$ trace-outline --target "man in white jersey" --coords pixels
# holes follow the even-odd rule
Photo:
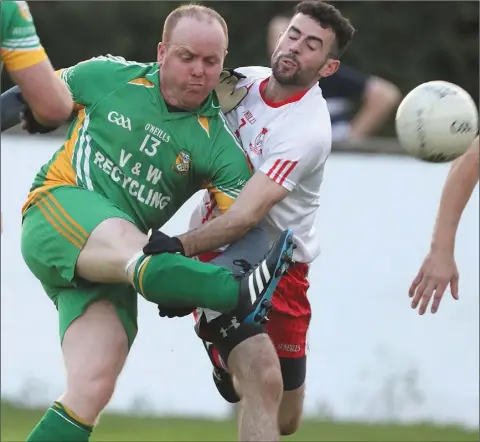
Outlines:
[[[272,307],[267,324],[246,332],[237,326],[235,320],[211,311],[196,311],[197,333],[203,340],[214,367],[214,381],[221,395],[229,402],[241,402],[240,440],[277,440],[280,434],[293,434],[298,427],[302,413],[306,370],[306,338],[311,316],[310,304],[307,297],[309,264],[319,255],[320,245],[313,225],[320,198],[320,188],[326,161],[331,149],[331,124],[326,104],[318,84],[320,78],[332,75],[339,67],[339,58],[352,38],[354,30],[347,19],[333,6],[314,0],[307,0],[297,5],[294,15],[286,32],[280,37],[271,61],[272,68],[246,67],[235,71],[245,77],[239,81],[237,88],[248,88],[247,97],[226,117],[241,142],[256,173],[265,176],[265,196],[281,192],[281,197],[264,220],[270,241],[283,229],[288,227],[293,230],[297,247],[294,253],[294,263],[281,281],[272,299]],[[249,350],[249,341],[252,336],[267,332],[276,348],[279,360],[263,360],[253,374],[249,361],[254,355]],[[203,223],[220,215],[215,202],[206,195],[192,215],[191,227],[197,228]],[[250,255],[262,254],[267,250],[259,237],[249,251]],[[222,320],[223,337],[218,337],[209,332],[209,325]],[[198,257],[204,262],[218,256],[216,264],[229,266],[228,260],[221,261],[218,251]],[[243,256],[240,250],[237,255],[229,256],[230,263],[241,264]],[[245,259],[255,263],[256,258]]]

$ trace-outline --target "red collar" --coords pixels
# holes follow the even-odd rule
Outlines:
[[[269,78],[266,78],[260,83],[259,88],[260,94],[264,102],[269,106],[273,108],[278,108],[285,105],[298,101],[308,92],[308,89],[300,92],[287,99],[280,102],[274,102],[268,99],[264,96],[264,92],[267,84],[268,84]]]

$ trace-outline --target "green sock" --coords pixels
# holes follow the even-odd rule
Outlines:
[[[85,425],[79,422],[68,413],[64,406],[60,402],[55,402],[47,411],[41,420],[27,438],[27,442],[88,442],[92,431],[93,427]]]
[[[134,285],[136,289],[145,299],[163,306],[182,307],[198,307],[207,308],[224,313],[229,312],[237,306],[239,293],[239,283],[229,269],[211,264],[205,263],[176,254],[165,253],[157,255],[141,257],[137,262],[135,268]]]

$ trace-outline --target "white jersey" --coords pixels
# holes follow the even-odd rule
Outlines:
[[[271,74],[271,69],[263,67],[246,67],[235,69],[247,77],[239,82],[238,87],[245,86],[249,87],[249,93],[237,108],[227,114],[227,119],[241,143],[255,171],[261,171],[289,191],[288,195],[271,209],[266,217],[271,243],[282,230],[289,228],[293,230],[297,247],[294,252],[294,261],[310,263],[320,254],[319,240],[314,227],[315,214],[320,204],[320,187],[323,179],[324,167],[331,150],[332,137],[330,116],[320,88],[316,85],[309,90],[289,99],[282,103],[273,103],[264,98],[263,90]],[[221,214],[206,191],[203,200],[191,216],[191,229]]]

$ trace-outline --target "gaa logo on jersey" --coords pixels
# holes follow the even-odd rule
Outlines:
[[[184,150],[182,150],[177,156],[175,162],[175,164],[172,164],[171,167],[174,171],[182,175],[187,175],[190,169],[191,158],[190,153]]]

